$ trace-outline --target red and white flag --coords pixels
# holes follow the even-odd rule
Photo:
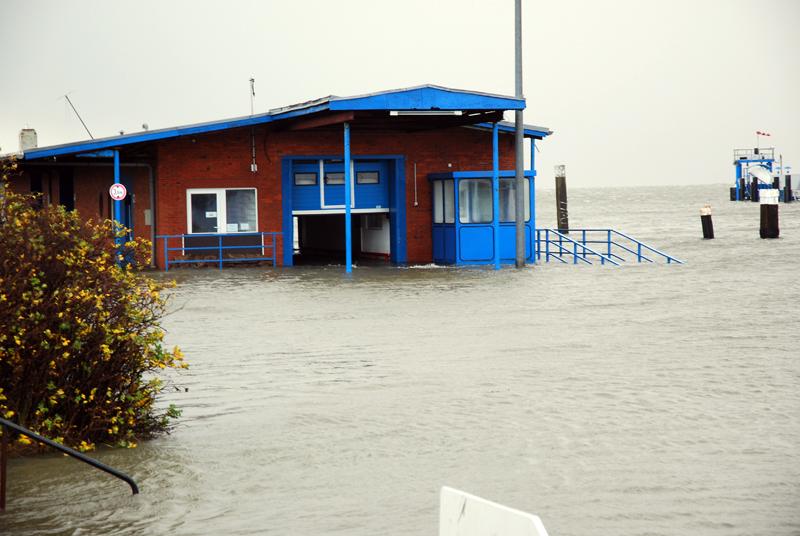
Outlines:
[[[766,132],[761,131],[757,131],[756,134],[759,136],[771,136],[771,134]]]

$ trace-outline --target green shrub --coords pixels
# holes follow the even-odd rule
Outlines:
[[[150,243],[142,239],[127,241],[119,252],[113,242],[112,223],[87,221],[60,206],[42,207],[36,196],[14,194],[7,187],[0,191],[0,415],[53,439],[85,451],[93,448],[96,443],[133,447],[138,441],[168,429],[170,419],[179,413],[173,408],[159,413],[154,402],[164,386],[154,373],[164,369],[185,367],[179,348],[165,349],[162,344],[163,330],[158,326],[166,307],[161,293],[165,286],[140,272],[149,262]],[[15,162],[3,163],[3,186],[17,170]],[[129,262],[123,268],[116,265],[122,251]]]

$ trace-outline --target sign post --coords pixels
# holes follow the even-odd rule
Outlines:
[[[114,201],[114,220],[113,225],[114,241],[118,248],[117,253],[117,262],[120,267],[122,263],[119,257],[119,246],[124,242],[120,234],[120,230],[122,226],[121,222],[122,200],[127,196],[127,189],[120,181],[120,172],[119,151],[114,149],[114,183],[109,189],[109,195]]]

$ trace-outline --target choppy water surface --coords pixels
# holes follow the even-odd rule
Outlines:
[[[111,534],[120,535],[257,534],[428,535],[437,533],[438,488],[447,484],[540,515],[551,535],[800,534],[800,204],[781,206],[782,240],[759,240],[757,205],[728,202],[726,185],[687,188],[571,189],[571,223],[575,226],[616,226],[689,262],[684,266],[626,266],[621,268],[547,265],[525,270],[359,268],[347,279],[340,268],[188,270],[174,272],[179,282],[166,323],[169,343],[181,345],[193,367],[175,380],[187,392],[172,390],[165,401],[182,405],[185,415],[174,434],[127,450],[102,451],[97,456],[135,476],[143,493],[131,498],[124,484],[60,456],[12,461],[9,511],[0,517],[0,532],[11,534]],[[698,208],[712,201],[717,240],[702,242]],[[553,222],[552,191],[539,194],[541,219]]]

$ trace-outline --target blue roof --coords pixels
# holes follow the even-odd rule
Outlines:
[[[389,111],[460,111],[516,110],[525,108],[525,100],[514,97],[447,88],[433,85],[419,86],[348,97],[331,96],[290,106],[274,109],[261,114],[141,132],[25,150],[20,157],[24,160],[30,160],[102,150],[140,143],[270,123],[324,111],[384,110]],[[551,130],[541,127],[526,126],[525,136],[542,137],[551,134]],[[500,131],[513,131],[513,124],[500,122]],[[480,128],[491,127],[487,123],[474,125]]]

